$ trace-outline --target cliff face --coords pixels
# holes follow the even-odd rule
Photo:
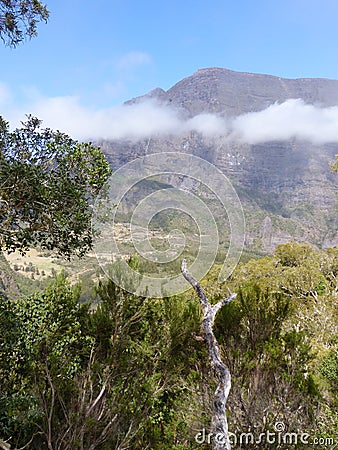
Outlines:
[[[338,244],[336,194],[337,176],[328,168],[338,151],[338,144],[326,144],[320,145],[296,139],[278,140],[250,145],[242,142],[228,141],[221,137],[204,137],[201,133],[191,132],[178,136],[153,137],[135,142],[127,141],[108,141],[100,143],[113,167],[118,167],[140,155],[162,151],[176,151],[194,154],[211,162],[223,171],[233,183],[243,203],[247,222],[247,245],[258,250],[271,251],[279,243],[294,240],[307,240],[318,246],[332,246]],[[338,105],[338,81],[323,79],[284,79],[268,75],[239,73],[223,69],[202,69],[179,82],[166,92],[158,88],[143,97],[131,100],[129,104],[140,102],[146,99],[154,99],[163,104],[170,105],[180,110],[181,115],[187,119],[203,113],[213,113],[223,117],[232,118],[248,113],[261,111],[277,102],[283,102],[289,99],[301,99],[308,104],[326,107]]]

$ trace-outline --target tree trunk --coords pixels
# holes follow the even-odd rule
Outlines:
[[[186,261],[183,259],[181,267],[182,273],[185,279],[191,284],[198,296],[203,310],[204,316],[201,326],[203,333],[203,339],[207,348],[211,365],[215,372],[216,377],[219,382],[214,394],[212,424],[211,437],[213,450],[231,450],[226,413],[226,404],[231,386],[231,377],[230,372],[226,365],[222,362],[218,344],[212,329],[217,311],[234,299],[237,294],[232,294],[227,298],[220,301],[216,305],[211,305],[202,287],[187,271]]]

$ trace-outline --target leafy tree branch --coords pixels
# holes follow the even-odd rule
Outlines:
[[[0,0],[0,37],[4,44],[11,47],[15,47],[24,41],[25,38],[31,38],[37,36],[37,26],[40,21],[47,22],[49,16],[49,12],[46,6],[41,2],[37,0]]]
[[[10,132],[8,123],[0,117],[0,249],[9,252],[17,250],[23,253],[29,248],[38,245],[45,249],[54,250],[66,256],[73,254],[82,255],[91,248],[92,240],[90,223],[91,219],[91,204],[112,171],[102,152],[89,143],[79,143],[61,132],[48,129],[41,129],[41,121],[28,115],[28,120],[18,129]]]

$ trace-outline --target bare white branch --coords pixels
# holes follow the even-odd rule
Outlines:
[[[211,305],[203,289],[197,280],[188,272],[186,260],[182,260],[181,270],[184,277],[191,285],[197,294],[204,313],[204,317],[201,326],[203,333],[203,337],[208,353],[210,362],[213,369],[218,380],[218,385],[214,394],[213,407],[212,428],[213,444],[213,450],[231,450],[226,413],[226,404],[231,386],[231,377],[229,369],[222,361],[218,344],[213,332],[213,327],[216,313],[221,308],[236,298],[236,294],[232,294],[228,297],[220,301],[216,305]],[[195,339],[198,337],[195,335]]]

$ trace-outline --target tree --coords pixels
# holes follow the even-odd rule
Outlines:
[[[48,129],[41,129],[41,121],[28,115],[27,123],[22,123],[22,127],[11,132],[8,123],[0,117],[0,250],[11,252],[17,250],[23,253],[29,248],[38,244],[43,248],[56,251],[66,256],[73,254],[83,255],[92,245],[91,220],[91,204],[111,173],[109,166],[102,152],[89,143],[78,143],[65,134]]]
[[[198,378],[196,363],[203,360],[199,344],[191,336],[193,330],[197,331],[200,320],[197,301],[178,297],[164,300],[139,297],[122,290],[111,281],[100,282],[97,291],[100,302],[95,309],[86,304],[79,304],[80,285],[73,287],[61,273],[52,284],[42,291],[14,302],[0,296],[0,438],[11,444],[11,448],[33,448],[38,450],[95,449],[136,450],[146,448],[168,450],[197,449],[188,423],[195,420],[199,405],[192,390]],[[187,445],[191,434],[191,445]]]
[[[23,41],[26,37],[31,38],[37,35],[37,24],[41,21],[47,22],[49,16],[49,12],[44,4],[37,0],[0,0],[0,37],[5,44],[12,47],[15,47]]]
[[[11,439],[17,448],[20,442],[27,443],[41,435],[51,450],[52,439],[56,441],[60,434],[52,438],[53,430],[64,417],[60,399],[61,395],[71,397],[75,378],[82,370],[87,361],[92,341],[86,332],[88,320],[88,306],[78,304],[78,287],[70,288],[63,274],[56,279],[55,283],[43,291],[15,302],[0,297],[0,324],[4,334],[0,342],[0,354],[1,358],[0,371],[0,434],[2,438]],[[46,448],[45,444],[41,446],[34,441],[33,448]]]
[[[226,405],[231,385],[231,377],[229,369],[222,361],[218,344],[213,331],[213,327],[216,315],[221,308],[229,303],[235,298],[237,294],[233,294],[228,297],[221,300],[215,304],[211,305],[202,287],[192,276],[187,270],[186,261],[183,259],[181,267],[182,273],[184,277],[191,285],[194,289],[200,301],[201,306],[203,310],[204,316],[201,327],[203,334],[202,340],[204,340],[208,352],[211,365],[215,371],[216,376],[218,380],[218,385],[215,391],[213,405],[212,429],[213,444],[212,448],[215,450],[231,450],[226,413]]]

